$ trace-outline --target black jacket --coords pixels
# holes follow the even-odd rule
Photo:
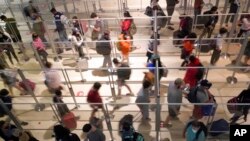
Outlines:
[[[219,16],[218,18],[218,12],[216,12],[216,15],[205,16],[207,17],[207,22],[205,23],[205,27],[211,26],[215,26],[218,21]],[[212,12],[211,11],[207,11],[203,13],[205,14],[204,15],[208,14],[212,14]]]

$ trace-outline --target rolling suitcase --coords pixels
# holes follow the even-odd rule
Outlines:
[[[212,50],[211,42],[213,41],[210,40],[201,40],[199,44],[199,51],[202,53],[207,53]]]
[[[210,135],[213,136],[217,136],[224,133],[228,132],[229,130],[230,125],[229,124],[225,119],[218,119],[220,120],[213,121],[211,124],[210,131]]]
[[[19,86],[21,87],[26,91],[28,91],[28,89],[25,85],[25,81],[26,83],[29,87],[30,87],[32,91],[34,91],[36,84],[28,79],[24,79],[26,80],[19,82]]]
[[[74,114],[72,113],[74,112],[70,112],[66,114],[62,117],[62,121],[63,125],[69,129],[76,129],[77,125],[76,119]]]

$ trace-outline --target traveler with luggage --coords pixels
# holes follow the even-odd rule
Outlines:
[[[68,50],[70,47],[68,43],[66,42],[68,42],[68,38],[65,26],[69,25],[69,21],[67,17],[61,12],[59,12],[54,8],[53,8],[49,11],[53,14],[55,22],[56,27],[57,28],[53,31],[58,32],[59,38],[62,41],[60,42],[65,42],[65,48],[66,46]]]
[[[201,39],[202,38],[206,36],[207,34],[207,38],[210,38],[212,34],[216,24],[217,24],[219,16],[218,18],[218,11],[217,13],[218,8],[215,6],[214,6],[208,11],[204,12],[204,15],[207,20],[204,19],[204,21],[206,21],[205,25],[203,26],[205,26],[203,31],[199,38]],[[206,16],[207,15],[209,16]]]
[[[149,96],[152,95],[150,90],[151,86],[151,83],[148,81],[143,81],[142,83],[142,87],[139,91],[137,95],[137,97],[135,102],[139,108],[142,114],[142,120],[152,120],[149,117],[149,105],[145,104],[146,103],[150,103],[150,99]],[[143,104],[140,104],[141,103]]]
[[[189,122],[188,123],[184,129],[182,137],[187,139],[185,140],[187,141],[206,141],[207,131],[208,133],[207,128],[204,124],[205,123],[195,120]]]
[[[70,39],[73,43],[75,47],[75,51],[78,52],[78,60],[81,59],[85,58],[85,54],[83,50],[83,46],[85,45],[84,43],[84,39],[82,35],[81,35],[79,30],[77,28],[73,28],[72,30],[72,34],[73,35],[69,36],[69,41]]]
[[[83,134],[84,132],[86,135],[86,139],[85,137],[84,141],[106,141],[106,137],[104,133],[99,129],[92,125],[88,123],[86,124],[82,127]]]
[[[121,98],[121,94],[122,86],[125,86],[129,91],[130,92],[126,95],[130,95],[132,96],[134,95],[131,89],[127,83],[126,85],[126,80],[129,80],[131,73],[131,69],[130,69],[128,64],[123,62],[118,61],[118,60],[119,59],[115,58],[114,57],[113,62],[116,67],[117,73],[118,80],[117,78],[118,89],[118,93],[116,98],[119,98],[117,99]]]
[[[215,39],[214,38],[215,42],[215,46],[213,48],[213,53],[211,57],[210,62],[211,65],[215,65],[219,59],[220,57],[221,52],[223,45],[223,38],[226,34],[228,32],[227,29],[223,28],[220,28],[219,33],[220,34],[218,34],[214,37]]]
[[[104,58],[102,66],[104,68],[108,67],[112,67],[111,52],[112,49],[110,41],[110,33],[109,31],[105,31],[101,38],[97,41],[99,42],[96,42],[96,49],[97,53],[103,55]]]

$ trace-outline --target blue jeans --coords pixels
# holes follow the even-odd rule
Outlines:
[[[65,28],[64,30],[58,31],[59,37],[62,42],[68,42],[68,39],[67,34]],[[69,47],[68,43],[65,43],[65,46],[68,47]]]

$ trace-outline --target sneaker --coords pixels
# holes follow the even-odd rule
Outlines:
[[[174,28],[170,26],[166,27],[170,30],[174,30]]]

